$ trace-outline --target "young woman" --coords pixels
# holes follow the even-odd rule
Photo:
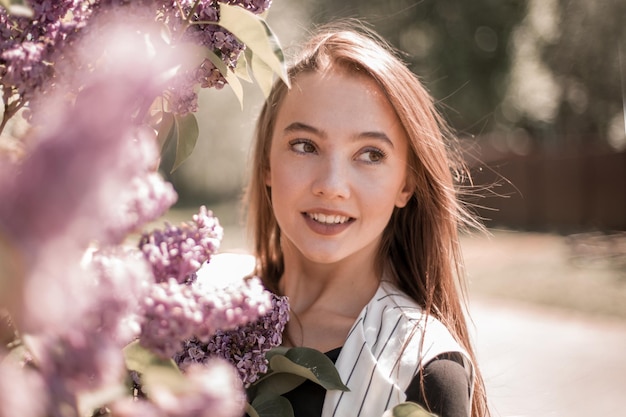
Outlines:
[[[251,176],[246,197],[250,225],[254,238],[258,273],[272,291],[289,296],[292,317],[284,336],[285,345],[312,347],[326,353],[333,360],[349,392],[327,391],[307,382],[288,394],[297,416],[379,416],[403,400],[417,402],[441,417],[487,415],[484,388],[470,340],[464,312],[463,272],[458,233],[460,227],[476,224],[458,201],[459,173],[450,152],[445,126],[425,88],[382,40],[372,33],[356,26],[344,24],[319,30],[304,46],[301,55],[289,70],[291,88],[278,80],[258,119]]]

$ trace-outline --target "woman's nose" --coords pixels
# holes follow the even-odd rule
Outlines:
[[[326,198],[348,198],[350,195],[350,170],[346,163],[337,157],[332,157],[324,160],[317,170],[315,180],[313,181],[312,190],[315,195],[322,196]]]

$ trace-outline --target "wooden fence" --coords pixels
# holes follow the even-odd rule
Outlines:
[[[594,231],[609,232],[626,231],[626,151],[618,152],[581,152],[559,155],[546,153],[523,156],[493,156],[480,167],[475,167],[472,173],[475,185],[487,188],[479,194],[483,197],[470,201],[478,206],[477,211],[489,227],[502,227],[534,231],[546,231],[564,233],[574,233]]]

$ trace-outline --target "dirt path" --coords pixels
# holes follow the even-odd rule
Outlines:
[[[626,415],[624,400],[626,389],[626,323],[622,320],[603,318],[593,318],[577,313],[508,301],[495,301],[491,299],[476,299],[472,306],[478,352],[494,417],[562,417],[619,416]]]

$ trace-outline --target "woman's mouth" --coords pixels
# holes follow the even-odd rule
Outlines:
[[[321,235],[329,236],[338,234],[344,231],[350,224],[356,220],[355,218],[338,214],[332,214],[313,212],[305,212],[303,215],[307,225],[314,232]]]
[[[332,225],[335,224],[343,224],[349,221],[351,218],[347,216],[318,213],[305,213],[308,217],[319,223]]]

